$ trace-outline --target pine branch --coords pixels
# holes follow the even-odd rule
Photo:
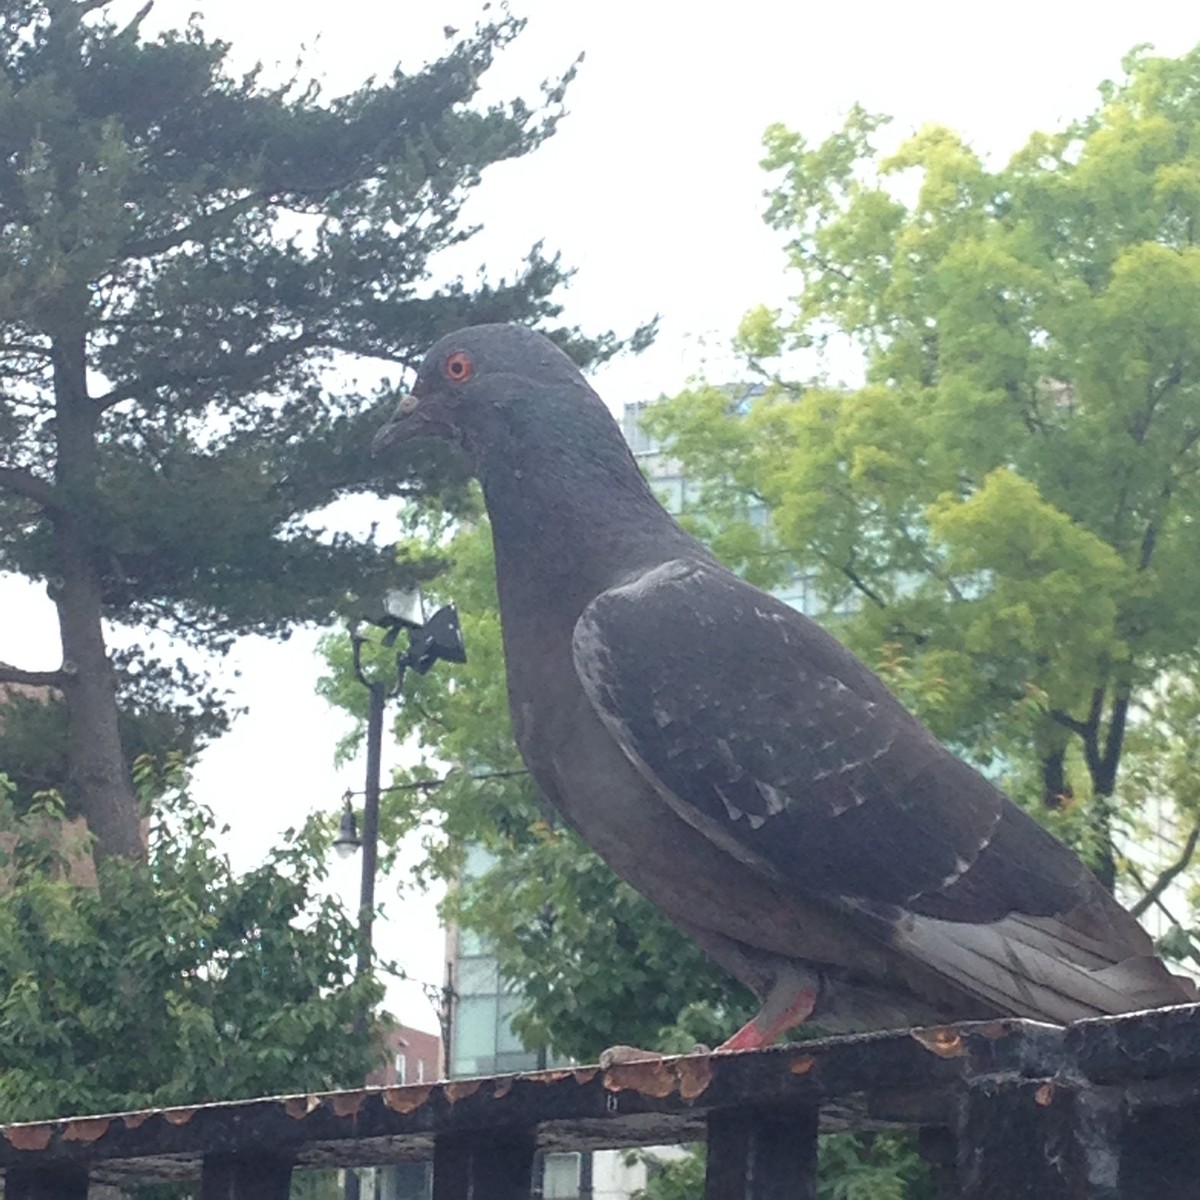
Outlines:
[[[0,490],[4,490],[34,501],[46,509],[61,511],[63,507],[52,484],[42,479],[24,468],[0,466]]]
[[[291,357],[318,347],[322,343],[316,334],[306,332],[290,339],[277,341],[257,351],[244,354],[221,363],[218,369],[207,375],[191,370],[149,372],[137,380],[126,383],[95,399],[97,410],[104,411],[120,403],[132,400],[140,402],[149,400],[163,388],[207,388],[223,387],[241,390],[248,390]]]
[[[117,38],[136,37],[141,25],[153,8],[154,0],[146,0],[138,12],[118,34]]]
[[[217,232],[227,228],[232,221],[262,201],[263,197],[256,193],[247,196],[205,215],[190,223],[159,236],[129,242],[120,250],[123,256],[129,258],[151,258],[191,241],[204,242]]]
[[[62,688],[71,680],[71,672],[62,668],[52,671],[28,671],[0,661],[0,684],[12,684],[32,687],[55,688]]]

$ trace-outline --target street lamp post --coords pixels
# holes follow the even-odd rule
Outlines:
[[[381,612],[358,613],[351,621],[350,628],[354,674],[368,690],[368,712],[362,836],[358,839],[350,797],[346,796],[345,807],[335,848],[346,855],[361,847],[362,855],[356,965],[356,977],[363,977],[371,970],[373,926],[377,864],[383,722],[386,702],[400,694],[408,669],[424,675],[437,660],[465,663],[466,655],[455,607],[451,603],[439,609],[425,621],[421,593],[390,591],[385,597]],[[391,650],[403,629],[408,631],[408,648],[396,651],[392,679],[386,680],[372,677],[363,669],[362,648],[369,640],[361,628],[365,622],[385,630],[381,644]],[[346,1170],[344,1192],[345,1200],[358,1200],[360,1192],[357,1172]],[[359,1030],[366,1029],[367,1013],[359,1016]]]

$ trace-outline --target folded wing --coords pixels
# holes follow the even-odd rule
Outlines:
[[[579,619],[574,638],[575,665],[587,694],[612,736],[674,811],[754,872],[763,872],[809,898],[816,898],[1002,1012],[1059,1020],[1190,1000],[1189,990],[1154,959],[1149,939],[1066,848],[924,729],[852,654],[808,618],[707,561],[677,559],[647,571],[598,596]],[[663,870],[687,869],[686,863],[663,863]]]

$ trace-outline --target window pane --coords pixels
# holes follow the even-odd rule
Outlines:
[[[497,1006],[495,997],[477,998],[468,997],[460,1000],[456,1006],[455,1058],[480,1057],[495,1054]]]
[[[486,953],[486,947],[480,935],[471,929],[460,929],[458,936],[458,954],[460,958],[464,956],[477,956]]]
[[[497,1054],[495,1061],[495,1069],[497,1073],[510,1073],[527,1072],[537,1070],[539,1066],[537,1051],[522,1051]]]
[[[469,1056],[463,1056],[456,1051],[453,1056],[450,1072],[451,1077],[475,1076],[496,1073],[486,1069],[482,1064],[482,1060]]]
[[[577,1153],[547,1154],[544,1161],[543,1188],[543,1197],[547,1200],[576,1200],[579,1194],[581,1167],[581,1155]]]
[[[511,1027],[511,1019],[521,1006],[521,996],[512,994],[500,996],[499,1004],[498,1021],[497,1051],[504,1053],[518,1052],[525,1050],[524,1044]]]
[[[468,879],[475,879],[484,874],[495,861],[495,856],[479,843],[473,843],[467,847],[464,865],[464,876]]]
[[[489,956],[484,957],[461,957],[458,966],[457,991],[461,997],[494,994],[499,991],[499,984],[496,960]]]
[[[384,1169],[390,1176],[389,1182],[391,1186],[393,1200],[426,1200],[431,1191],[431,1166],[426,1163],[404,1163],[390,1166]]]

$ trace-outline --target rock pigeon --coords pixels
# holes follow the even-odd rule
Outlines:
[[[375,454],[415,437],[447,438],[464,448],[481,483],[493,532],[511,717],[516,740],[535,781],[563,817],[606,862],[761,999],[762,1009],[723,1049],[763,1046],[805,1018],[832,1032],[1014,1014],[1054,1022],[1192,1001],[1195,991],[1156,959],[1149,938],[1071,851],[931,735],[851,652],[809,618],[730,573],[665,511],[644,479],[612,415],[567,355],[535,331],[512,325],[480,325],[443,338],[429,350],[411,391],[375,438]]]

